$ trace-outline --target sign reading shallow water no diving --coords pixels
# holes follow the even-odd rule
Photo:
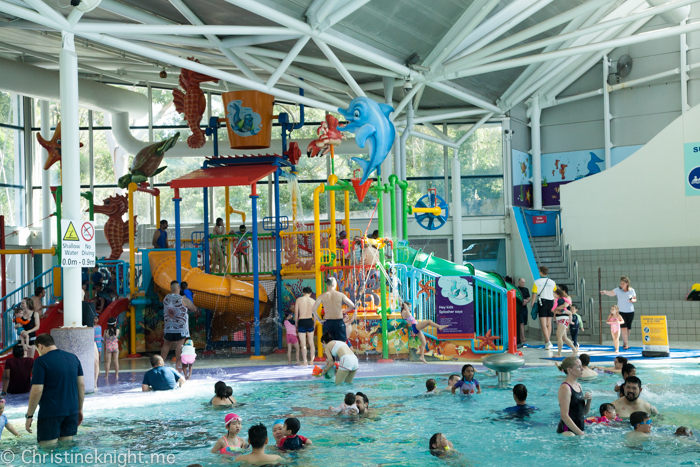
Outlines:
[[[95,227],[92,221],[73,220],[61,219],[61,234],[60,239],[62,247],[61,263],[61,267],[95,267]]]

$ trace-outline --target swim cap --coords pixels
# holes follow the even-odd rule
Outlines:
[[[230,413],[225,416],[225,427],[227,427],[231,422],[236,421],[242,421],[241,417],[234,413]]]
[[[193,342],[192,339],[189,338],[185,340],[184,345],[186,345],[193,346]]]
[[[282,419],[278,419],[274,421],[273,426],[274,428],[274,426],[279,424],[283,425],[284,424],[284,420]]]
[[[340,238],[345,238],[347,234],[346,233],[344,230],[340,232],[339,235]]]

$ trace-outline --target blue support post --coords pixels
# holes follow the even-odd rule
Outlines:
[[[276,301],[279,320],[278,335],[278,349],[283,349],[283,340],[282,331],[284,328],[284,319],[282,299],[281,259],[281,243],[280,206],[279,180],[281,168],[279,166],[275,172],[274,180],[275,194],[275,222],[276,274]]]
[[[251,193],[250,197],[252,202],[252,244],[253,266],[253,279],[254,319],[254,327],[255,357],[260,357],[260,327],[259,282],[258,247],[258,231],[257,204],[258,198],[256,184],[251,185]]]
[[[175,197],[173,200],[175,204],[174,206],[175,212],[175,240],[176,262],[176,280],[181,283],[181,251],[180,218],[180,205],[181,199],[179,196],[179,189],[175,189]]]
[[[204,257],[204,265],[205,273],[210,273],[209,242],[209,223],[208,200],[208,188],[204,186],[203,191],[204,217],[204,237],[203,235],[204,247],[203,255]]]

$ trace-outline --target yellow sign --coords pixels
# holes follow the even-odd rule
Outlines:
[[[643,346],[643,355],[648,356],[661,356],[669,354],[669,346],[666,316],[641,316],[641,322]]]
[[[74,227],[72,222],[71,221],[62,240],[69,241],[80,241],[75,228]]]

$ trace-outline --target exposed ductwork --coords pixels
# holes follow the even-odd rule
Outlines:
[[[112,118],[112,132],[118,146],[131,154],[135,154],[151,143],[138,140],[131,132],[129,123],[131,119],[144,117],[148,112],[150,103],[145,95],[85,79],[79,79],[79,105],[84,108],[109,113]],[[30,97],[55,102],[60,101],[59,80],[59,72],[41,68],[15,61],[0,58],[0,89]],[[208,140],[204,147],[197,149],[190,148],[185,144],[179,144],[167,152],[167,157],[200,157],[213,156],[213,142]],[[359,148],[353,139],[349,139],[336,149],[335,155],[354,155],[367,153],[368,149]],[[220,141],[219,148],[221,155],[240,155],[251,154],[251,150],[231,150],[225,141]],[[282,148],[281,140],[273,140],[267,152],[281,154]],[[311,139],[295,140],[303,152]]]

